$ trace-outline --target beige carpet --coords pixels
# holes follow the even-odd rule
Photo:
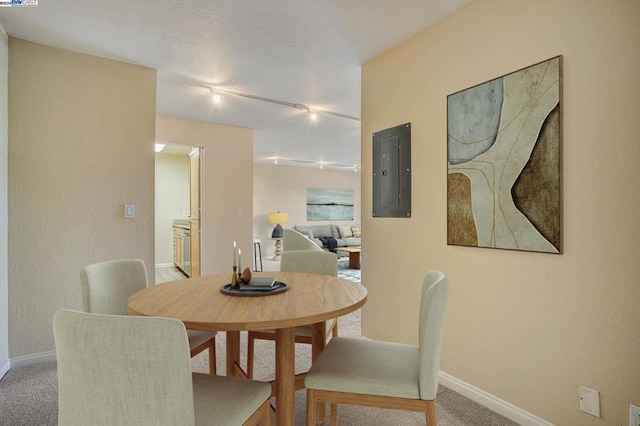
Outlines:
[[[57,382],[55,361],[10,370],[0,383],[0,426],[45,426],[57,424]],[[505,418],[494,413],[450,390],[441,386],[437,398],[437,412],[440,426],[490,425],[501,426],[511,426],[516,424]],[[339,411],[339,423],[344,426],[352,425],[401,426],[426,425],[424,416],[412,412],[341,405]],[[275,375],[274,368],[275,346],[273,341],[256,341],[255,378],[259,380],[272,380]],[[357,311],[339,319],[340,335],[356,337],[360,336],[360,312]],[[296,344],[296,372],[303,372],[310,367],[310,345]],[[296,426],[304,425],[306,408],[305,391],[296,391]],[[225,333],[219,333],[217,340],[217,366],[219,374],[225,374]],[[193,359],[193,371],[207,372],[208,355],[206,352]],[[241,333],[241,364],[246,366],[246,333]]]

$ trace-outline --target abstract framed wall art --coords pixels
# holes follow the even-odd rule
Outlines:
[[[307,188],[306,194],[307,196],[307,221],[334,220],[354,220],[354,190],[311,188]]]
[[[562,80],[562,56],[553,58],[447,96],[448,167],[447,190],[447,244],[551,253],[562,253],[561,166],[562,111],[561,106]]]

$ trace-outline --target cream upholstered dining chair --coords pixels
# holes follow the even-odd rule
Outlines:
[[[285,272],[304,272],[324,275],[337,276],[337,258],[336,254],[323,251],[298,250],[294,251],[283,251],[280,266],[280,271]],[[253,378],[254,360],[254,348],[256,339],[275,340],[275,330],[248,331],[247,362],[247,374],[249,378]],[[312,343],[312,325],[306,325],[295,328],[295,343]],[[326,336],[332,335],[337,337],[338,331],[338,323],[337,318],[325,321],[325,330]]]
[[[54,314],[53,327],[57,361],[58,389],[58,422],[59,426],[91,425],[95,426],[108,425],[156,426],[161,425],[269,425],[271,386],[266,383],[238,378],[192,373],[187,335],[184,324],[178,319],[95,314],[69,310],[59,310]]]
[[[337,425],[337,403],[426,412],[427,426],[437,426],[435,401],[438,385],[439,363],[444,321],[450,294],[450,284],[444,273],[436,271],[429,271],[423,281],[421,298],[418,346],[354,338],[337,337],[331,340],[307,373],[304,383],[307,390],[307,425],[314,425],[317,414],[317,403],[331,403],[331,425]]]
[[[127,298],[137,291],[148,287],[148,282],[146,268],[143,260],[133,259],[123,259],[101,262],[86,266],[81,272],[81,283],[83,298],[83,307],[86,312],[93,313],[119,315],[127,315]],[[189,330],[188,334],[191,356],[194,356],[209,348],[209,374],[216,374],[215,332]]]

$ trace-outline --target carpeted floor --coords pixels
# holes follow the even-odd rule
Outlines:
[[[0,383],[0,426],[45,426],[57,424],[57,379],[55,362],[49,362],[10,370]],[[437,399],[437,413],[440,426],[459,426],[472,425],[511,426],[516,424],[444,387],[440,386]],[[342,405],[339,409],[339,424],[344,425],[361,425],[400,426],[425,425],[424,416],[413,412],[350,406]],[[274,378],[274,357],[275,347],[273,341],[256,341],[255,379],[259,380],[270,380]],[[360,310],[339,319],[340,335],[356,337],[360,336]],[[306,371],[310,365],[310,345],[296,344],[296,373]],[[306,395],[304,390],[296,391],[296,426],[303,426],[306,409]],[[225,333],[219,333],[217,339],[217,362],[218,374],[225,374]],[[208,356],[206,351],[192,359],[193,370],[199,372],[207,372]],[[246,333],[241,333],[241,363],[246,366]]]

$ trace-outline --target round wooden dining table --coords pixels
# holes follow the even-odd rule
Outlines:
[[[246,297],[224,294],[220,289],[230,282],[231,274],[211,275],[175,281],[149,287],[135,293],[128,298],[128,312],[133,315],[168,317],[182,320],[188,330],[226,331],[226,365],[227,375],[243,376],[244,372],[240,366],[240,331],[276,329],[276,379],[274,383],[274,394],[276,398],[276,417],[278,425],[293,425],[295,417],[295,392],[296,388],[294,330],[295,326],[312,325],[312,361],[323,350],[326,340],[324,321],[347,314],[363,306],[367,298],[367,291],[361,284],[333,276],[288,272],[265,272],[253,274],[259,277],[272,277],[288,286],[286,291],[276,294]]]

